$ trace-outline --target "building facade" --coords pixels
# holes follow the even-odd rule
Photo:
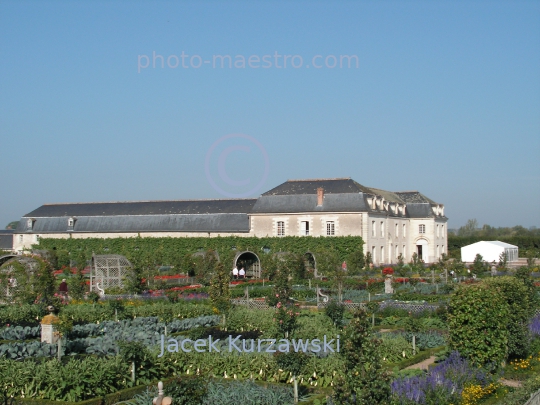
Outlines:
[[[20,252],[39,242],[40,237],[61,238],[165,237],[269,236],[280,237],[285,236],[314,237],[337,236],[361,236],[365,243],[363,252],[370,252],[375,264],[395,264],[400,253],[407,262],[415,252],[427,263],[435,262],[442,254],[447,252],[447,218],[444,213],[444,205],[434,202],[417,191],[392,192],[363,186],[350,178],[336,179],[289,180],[254,199],[195,200],[60,204],[45,204],[21,218],[13,237],[14,250]]]

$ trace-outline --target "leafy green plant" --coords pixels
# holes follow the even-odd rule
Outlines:
[[[175,405],[201,405],[207,393],[208,387],[207,379],[197,376],[185,376],[177,379],[168,384],[166,388],[166,395],[172,397]]]
[[[224,267],[223,263],[218,263],[215,268],[214,272],[211,279],[209,293],[212,303],[216,309],[217,312],[223,315],[223,324],[225,324],[226,316],[231,307],[229,286],[230,278],[229,272]]]
[[[510,314],[508,304],[499,288],[492,288],[484,283],[460,286],[453,295],[449,307],[448,322],[450,331],[449,344],[452,350],[456,350],[475,364],[482,365],[494,362],[497,366],[506,359],[509,336],[507,326],[507,320]]]
[[[506,276],[502,277],[491,278],[484,281],[493,291],[498,290],[502,295],[508,306],[509,310],[506,327],[508,334],[508,356],[511,358],[522,358],[527,356],[529,348],[528,322],[534,313],[534,309],[530,300],[531,296],[529,288],[525,284],[522,279],[515,277]]]
[[[340,328],[342,325],[343,321],[343,317],[345,310],[345,306],[342,304],[338,303],[334,301],[332,301],[326,306],[325,311],[325,313],[332,321],[336,327]]]
[[[390,403],[390,393],[389,376],[382,366],[382,359],[378,348],[380,341],[372,336],[368,317],[365,311],[357,311],[345,331],[343,339],[343,348],[341,353],[345,362],[345,374],[335,386],[335,399],[338,404],[346,404],[355,401],[357,405],[386,404]]]

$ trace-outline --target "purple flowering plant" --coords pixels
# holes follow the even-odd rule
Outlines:
[[[492,379],[488,373],[481,369],[471,366],[467,360],[461,357],[457,351],[453,351],[448,358],[428,371],[425,375],[421,376],[398,378],[391,383],[391,387],[394,397],[399,405],[410,405],[414,404],[435,405],[443,405],[460,402],[462,392],[465,386],[472,383],[481,385],[483,387],[489,384]]]

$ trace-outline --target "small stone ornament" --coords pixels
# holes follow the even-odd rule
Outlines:
[[[158,384],[158,397],[153,398],[153,405],[171,405],[172,401],[172,398],[167,396],[168,397],[164,397],[163,384],[161,381]]]

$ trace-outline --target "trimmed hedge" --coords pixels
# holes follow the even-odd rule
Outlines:
[[[98,397],[78,402],[57,401],[40,399],[24,398],[14,398],[13,405],[90,405],[111,405],[123,401],[131,399],[136,395],[145,391],[148,387],[157,386],[157,381],[155,384],[147,385],[142,385],[121,390],[114,393],[108,394],[102,397]]]

